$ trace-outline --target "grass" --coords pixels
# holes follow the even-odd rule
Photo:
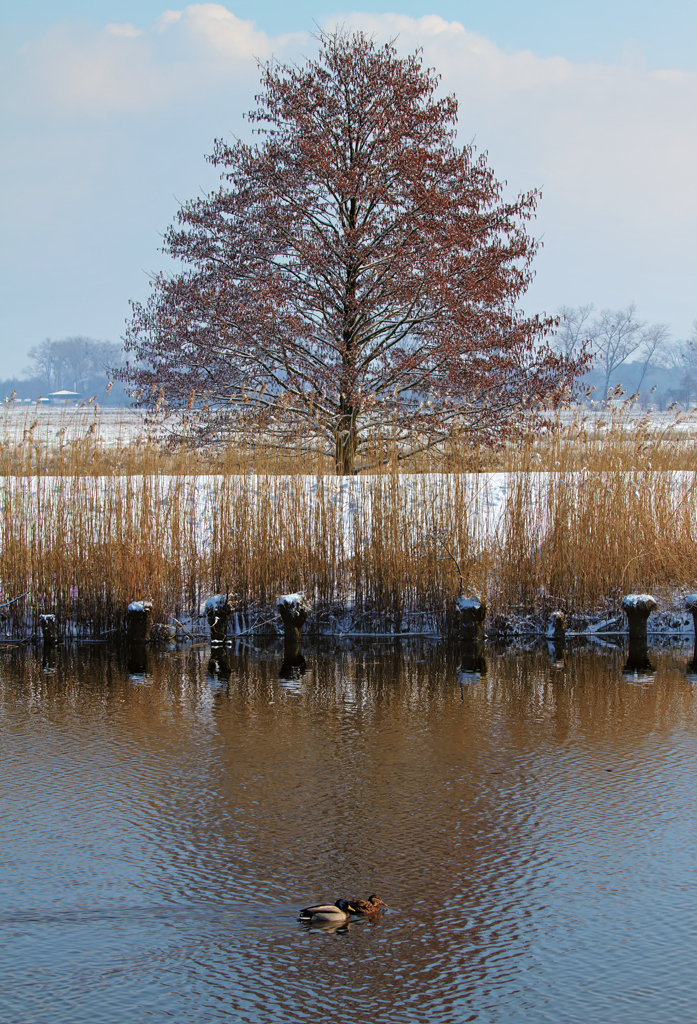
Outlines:
[[[446,450],[399,464],[382,440],[377,446],[389,459],[380,473],[347,481],[336,478],[298,443],[282,456],[245,432],[213,451],[194,450],[184,442],[172,446],[146,434],[103,442],[100,417],[67,413],[59,436],[41,436],[42,420],[29,418],[21,431],[7,421],[1,446],[0,603],[28,595],[1,610],[7,630],[21,633],[34,628],[41,612],[56,611],[63,628],[97,636],[122,627],[129,599],[152,599],[156,622],[196,614],[206,595],[228,591],[236,609],[267,619],[278,594],[302,589],[315,601],[314,627],[324,631],[443,630],[455,626],[454,601],[460,589],[486,597],[492,615],[546,614],[559,607],[573,613],[618,612],[621,594],[637,590],[664,593],[696,588],[697,430],[689,416],[642,417],[628,406],[610,412],[564,411],[542,429],[522,426],[517,437],[496,450],[481,450],[457,437]]]

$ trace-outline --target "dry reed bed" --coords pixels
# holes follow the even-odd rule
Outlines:
[[[38,417],[0,442],[0,604],[27,595],[0,611],[15,632],[34,627],[41,611],[56,611],[63,626],[94,635],[123,626],[125,607],[132,598],[151,598],[156,621],[197,614],[203,599],[213,592],[229,592],[238,610],[256,609],[263,619],[278,593],[303,589],[315,602],[318,629],[443,629],[454,623],[454,600],[460,589],[485,595],[493,614],[544,614],[560,606],[572,612],[617,611],[620,594],[633,590],[695,589],[697,432],[690,417],[641,417],[629,406],[615,411],[564,413],[541,429],[523,425],[516,439],[496,450],[480,450],[455,437],[449,447],[404,465],[392,455],[381,474],[341,480],[301,453],[279,456],[256,436],[231,436],[226,447],[202,452],[145,438],[101,441],[99,417],[91,418],[81,437],[67,430],[39,437]]]
[[[104,477],[78,475],[5,477],[0,480],[0,585],[4,602],[27,592],[27,597],[3,610],[17,631],[32,626],[41,612],[53,609],[62,621],[94,635],[122,625],[127,602],[143,596],[153,601],[156,621],[197,613],[203,599],[212,592],[230,592],[237,609],[265,611],[279,593],[303,589],[315,602],[320,627],[331,630],[339,622],[361,629],[445,628],[452,619],[460,583],[451,554],[458,563],[464,591],[485,595],[493,613],[545,613],[559,606],[578,612],[615,606],[623,591],[695,587],[697,489],[693,472],[619,471],[594,473],[521,471],[508,474],[390,475],[347,481],[325,476],[212,476],[135,474]]]

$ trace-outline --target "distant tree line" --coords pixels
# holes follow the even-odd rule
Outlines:
[[[16,399],[36,401],[40,396],[45,398],[53,392],[64,390],[78,392],[86,399],[95,397],[100,404],[113,405],[124,404],[123,385],[114,385],[107,394],[107,386],[113,379],[113,369],[123,364],[123,351],[121,345],[108,341],[101,341],[83,336],[74,336],[59,340],[47,339],[28,350],[29,362],[19,377],[7,379],[0,383],[0,398],[9,398],[14,391]]]
[[[693,323],[689,337],[681,340],[672,340],[669,325],[662,323],[650,324],[638,318],[635,303],[616,310],[608,309],[597,311],[592,303],[576,307],[562,306],[556,311],[560,321],[554,337],[554,344],[558,351],[568,358],[576,358],[584,349],[592,355],[591,366],[582,380],[582,386],[595,388],[594,400],[604,402],[618,385],[627,394],[637,394],[642,405],[663,409],[676,402],[686,407],[697,404],[697,318]]]

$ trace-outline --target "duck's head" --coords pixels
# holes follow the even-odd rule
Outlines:
[[[354,909],[347,900],[343,899],[339,899],[335,902],[335,906],[345,913],[353,913]]]
[[[376,907],[383,907],[387,908],[387,904],[378,896],[376,894],[372,894],[367,900]]]

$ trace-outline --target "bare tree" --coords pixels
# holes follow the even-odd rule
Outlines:
[[[560,320],[560,324],[554,334],[553,341],[554,348],[568,359],[575,359],[582,353],[586,344],[590,338],[590,317],[595,307],[593,302],[579,307],[561,306],[557,311],[557,316]]]
[[[656,323],[645,328],[642,333],[641,354],[642,361],[640,378],[634,386],[637,392],[640,392],[647,373],[653,367],[664,354],[669,346],[670,330],[668,324]]]
[[[678,386],[670,389],[669,395],[686,406],[691,405],[697,398],[697,320],[694,320],[689,338],[683,340],[679,340],[672,345],[665,347],[664,358],[667,365],[673,370],[679,373]]]
[[[640,348],[644,340],[644,330],[647,323],[637,320],[635,303],[631,303],[626,308],[617,310],[604,309],[590,324],[589,335],[596,365],[600,367],[604,375],[604,397],[606,401],[612,375],[632,355]]]
[[[46,393],[62,389],[84,392],[91,382],[93,387],[96,379],[105,375],[108,368],[118,364],[122,358],[122,349],[120,345],[110,342],[99,341],[83,336],[74,336],[55,341],[48,339],[30,349],[28,354],[32,364],[25,369],[26,375],[38,381]]]
[[[420,53],[405,57],[360,33],[320,34],[319,56],[301,66],[263,65],[258,108],[248,115],[262,140],[257,145],[217,143],[211,161],[222,169],[222,185],[215,193],[184,205],[165,241],[165,250],[187,268],[173,277],[156,276],[150,302],[135,306],[125,346],[138,360],[121,375],[140,389],[145,403],[163,386],[169,403],[187,407],[197,398],[249,418],[255,409],[265,432],[287,423],[302,423],[305,435],[334,456],[338,473],[358,472],[369,428],[394,422],[403,456],[446,439],[457,424],[484,438],[499,439],[522,407],[560,399],[582,368],[551,349],[546,339],[552,320],[520,313],[516,303],[529,285],[537,242],[525,231],[539,198],[535,191],[504,201],[502,187],[482,156],[456,145],[457,102],[453,96],[436,99],[437,75],[422,65]]]

